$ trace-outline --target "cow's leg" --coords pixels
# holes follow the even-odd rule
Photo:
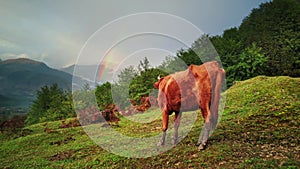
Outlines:
[[[204,125],[200,135],[198,141],[196,145],[199,146],[198,149],[201,150],[205,149],[210,132],[211,127],[210,120],[210,114],[209,105],[208,103],[204,103],[206,104],[200,105],[201,112],[204,119]]]
[[[175,129],[174,134],[174,136],[172,142],[173,145],[177,144],[178,138],[178,129],[180,124],[181,114],[183,113],[179,112],[175,112],[174,125],[174,131]]]
[[[165,142],[166,132],[168,128],[169,116],[169,110],[168,112],[167,108],[163,108],[165,109],[162,111],[162,135],[159,142],[158,142],[157,146],[161,146],[165,144]]]

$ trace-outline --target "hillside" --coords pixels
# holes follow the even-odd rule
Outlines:
[[[203,151],[198,151],[195,145],[200,133],[200,126],[202,126],[202,118],[198,118],[197,122],[190,133],[174,148],[166,152],[159,155],[143,159],[127,158],[118,156],[110,153],[97,146],[85,133],[81,127],[61,128],[62,122],[60,121],[38,124],[27,127],[13,136],[5,132],[0,134],[0,162],[4,168],[106,168],[186,168],[190,167],[197,168],[300,168],[299,142],[300,132],[298,128],[300,120],[300,78],[280,77],[271,77],[259,76],[249,80],[243,81],[237,83],[227,90],[227,99],[225,111],[216,131],[211,135],[208,147]],[[120,127],[116,127],[115,129],[127,135],[139,137],[152,135],[160,133],[160,118],[154,121],[146,124],[129,122],[126,118],[121,118]],[[135,115],[140,119],[145,117],[148,113]],[[160,111],[153,112],[160,117]],[[189,116],[189,111],[185,113]]]
[[[37,90],[39,90],[42,86],[47,85],[51,85],[56,82],[61,88],[66,89],[71,89],[72,79],[72,75],[49,67],[44,63],[24,58],[20,58],[18,59],[11,59],[0,62],[0,107],[25,107],[29,106],[31,102],[34,98]]]

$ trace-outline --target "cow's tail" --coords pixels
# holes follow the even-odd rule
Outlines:
[[[221,68],[219,68],[215,75],[215,79],[211,79],[213,83],[212,84],[212,97],[210,110],[211,112],[210,120],[211,124],[211,128],[213,131],[216,127],[218,122],[218,113],[219,103],[221,95],[222,85],[225,78],[225,70]]]

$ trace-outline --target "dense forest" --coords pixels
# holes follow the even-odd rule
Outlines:
[[[146,56],[137,67],[130,66],[122,70],[118,77],[118,81],[114,83],[107,82],[96,87],[96,89],[90,89],[89,86],[84,86],[82,90],[74,93],[77,98],[88,98],[90,94],[95,94],[99,109],[103,110],[113,103],[118,105],[123,109],[130,105],[130,100],[135,100],[139,105],[141,97],[148,96],[153,94],[153,84],[157,79],[158,74],[162,76],[184,69],[184,65],[196,64],[198,65],[207,61],[214,60],[219,57],[218,61],[221,62],[226,72],[226,77],[227,87],[233,86],[234,82],[248,79],[259,75],[276,76],[281,75],[295,77],[300,77],[300,2],[297,0],[273,0],[273,1],[261,4],[258,9],[253,9],[251,13],[243,20],[240,26],[224,30],[223,34],[214,36],[207,35],[203,35],[192,44],[190,48],[186,49],[180,49],[174,57],[166,57],[162,64],[157,67],[152,67],[149,62]],[[56,84],[50,87],[45,86],[37,92],[37,98],[32,105],[27,118],[27,124],[32,124],[46,121],[47,120],[57,120],[75,116],[74,110],[72,104],[72,94],[68,91],[60,90]],[[88,99],[86,103],[80,103],[83,109],[88,106]],[[113,99],[114,92],[118,93],[119,98]],[[216,48],[212,50],[210,43]],[[118,103],[112,101],[118,99]],[[183,65],[179,60],[184,61]]]

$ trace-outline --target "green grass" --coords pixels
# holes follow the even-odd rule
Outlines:
[[[291,168],[300,168],[300,147],[299,143],[300,133],[299,127],[300,117],[300,79],[287,77],[268,77],[261,76],[235,84],[226,91],[226,107],[217,129],[210,138],[208,147],[203,151],[198,151],[195,145],[199,136],[203,123],[202,117],[198,117],[197,121],[186,137],[173,148],[159,155],[146,158],[131,158],[115,155],[101,148],[88,137],[82,127],[60,129],[61,121],[43,123],[30,126],[23,129],[26,133],[22,135],[18,134],[8,137],[6,133],[0,134],[0,163],[2,168]],[[135,115],[129,119],[122,117],[120,123],[120,127],[112,127],[117,131],[125,135],[138,138],[145,138],[160,134],[161,120],[159,110],[153,110],[147,113]],[[187,118],[192,117],[195,112],[184,112]],[[187,124],[181,124],[181,130],[187,130]],[[100,133],[104,136],[99,138],[104,141],[106,133]],[[44,132],[45,128],[50,128],[51,132]],[[152,118],[154,116],[159,117],[158,119]],[[127,150],[129,154],[133,150]],[[172,126],[172,116],[170,120]]]

